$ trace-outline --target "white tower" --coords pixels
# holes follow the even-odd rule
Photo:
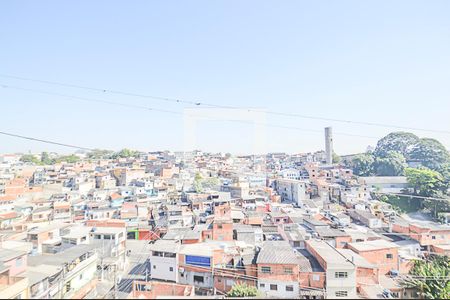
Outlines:
[[[327,165],[331,165],[332,164],[333,156],[333,142],[332,131],[332,127],[326,127],[325,130],[325,145],[326,159],[326,163]]]

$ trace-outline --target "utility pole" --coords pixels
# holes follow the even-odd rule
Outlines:
[[[105,280],[104,279],[104,266],[103,262],[104,256],[104,240],[102,237],[102,247],[101,262],[101,281]]]
[[[116,299],[118,299],[118,292],[117,275],[117,265],[114,264],[113,266],[114,268],[114,294],[113,298]]]

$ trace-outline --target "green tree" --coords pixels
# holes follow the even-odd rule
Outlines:
[[[120,151],[113,154],[112,157],[113,159],[122,158],[126,158],[135,157],[139,155],[139,152],[137,151],[131,150],[126,148],[121,150]]]
[[[234,285],[227,295],[229,297],[257,297],[259,294],[258,290],[256,287],[248,285],[244,283],[240,283],[242,284],[238,284]]]
[[[341,157],[338,155],[333,151],[332,156],[332,162],[333,164],[337,164],[341,162]]]
[[[88,158],[91,159],[106,159],[111,158],[114,152],[112,151],[99,149],[95,149],[88,153]]]
[[[450,163],[447,163],[437,170],[442,176],[444,180],[444,181],[448,188],[450,185]]]
[[[349,162],[348,167],[352,169],[355,175],[362,176],[370,176],[374,174],[373,170],[374,156],[371,154],[366,153],[364,154],[359,154],[357,155]]]
[[[423,201],[423,205],[425,209],[429,210],[436,219],[439,219],[439,215],[442,213],[450,212],[450,203],[449,199],[444,199],[440,200],[434,199],[426,199]]]
[[[202,192],[203,190],[202,184],[203,178],[199,171],[197,172],[195,176],[193,184],[194,190],[198,193]]]
[[[381,176],[396,176],[403,175],[404,171],[407,166],[405,157],[401,153],[394,151],[388,151],[384,157],[376,157],[373,166],[374,171],[376,175]]]
[[[446,192],[447,186],[441,174],[435,171],[428,169],[424,169],[406,168],[405,172],[407,177],[408,182],[410,186],[414,190],[414,194],[427,197],[439,196]]]
[[[414,266],[410,272],[411,277],[407,277],[403,282],[403,285],[408,288],[414,288],[418,290],[419,296],[428,299],[450,299],[450,282],[449,278],[450,274],[450,264],[449,257],[445,256],[435,256],[430,260],[419,260],[415,261]]]
[[[428,138],[421,138],[411,151],[410,155],[411,159],[419,161],[424,166],[430,169],[435,170],[440,170],[445,167],[450,163],[450,156],[448,150],[438,141],[434,139]]]
[[[205,179],[201,182],[201,184],[203,189],[212,189],[220,184],[220,180],[216,177],[209,177]]]
[[[38,165],[42,164],[41,163],[41,161],[34,155],[30,154],[26,154],[21,157],[20,161],[27,163],[32,163]]]
[[[389,151],[395,151],[400,153],[407,159],[409,159],[412,150],[418,142],[419,138],[415,135],[411,133],[405,132],[393,132],[384,137],[378,141],[377,145],[374,151],[374,155],[378,157],[383,157],[387,156]]]
[[[60,162],[75,163],[81,160],[80,159],[78,156],[72,154],[72,155],[61,156],[56,159],[56,162]]]
[[[42,152],[41,157],[41,164],[46,165],[51,165],[55,163],[55,160],[50,158],[50,155],[46,152]]]
[[[201,181],[203,178],[203,177],[200,172],[198,172],[195,174],[195,178],[193,178],[197,181]]]

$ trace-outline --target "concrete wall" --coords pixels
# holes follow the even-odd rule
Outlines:
[[[9,272],[10,276],[15,276],[21,273],[26,271],[27,263],[27,255],[24,255],[3,263],[5,264],[3,265],[11,267]]]
[[[172,258],[166,257],[152,256],[150,257],[151,269],[151,274],[152,278],[170,281],[177,282],[178,276],[178,265],[176,257]]]
[[[380,271],[380,274],[386,274],[390,272],[388,271],[394,270],[399,270],[398,253],[398,248],[389,248],[377,250],[369,251],[363,251],[359,252],[350,246],[348,247],[353,250],[361,256],[367,259],[371,263],[377,265]],[[392,255],[392,258],[387,258],[388,254]]]
[[[299,285],[298,281],[282,281],[263,279],[258,279],[258,290],[265,296],[279,298],[288,298],[293,299],[299,297]],[[291,286],[293,289],[293,291],[286,291],[287,286]],[[277,290],[271,290],[271,285],[276,285]]]

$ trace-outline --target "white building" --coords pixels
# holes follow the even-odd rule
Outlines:
[[[361,184],[365,184],[371,191],[378,190],[379,192],[390,193],[400,193],[404,189],[408,189],[408,184],[406,176],[371,176],[369,177],[359,177],[358,179]]]
[[[382,228],[383,224],[382,220],[377,217],[370,212],[365,210],[360,210],[356,209],[354,210],[348,210],[348,215],[349,213],[350,217],[357,221],[361,222],[363,224],[372,229],[378,228]]]
[[[280,171],[279,173],[282,178],[285,179],[300,180],[301,178],[301,171],[297,170],[298,169],[288,168],[290,169],[285,169]]]
[[[356,266],[333,247],[324,241],[318,240],[310,240],[306,242],[307,244],[307,250],[315,257],[326,273],[326,290],[327,298],[334,299],[357,299],[356,286]]]
[[[126,244],[126,232],[125,228],[117,227],[95,227],[91,229],[90,238],[90,243],[104,246],[103,245],[107,244],[111,256],[115,257],[124,256],[125,252]]]
[[[162,280],[176,282],[178,281],[178,253],[180,246],[180,242],[173,240],[157,240],[154,244],[150,245],[151,256],[150,257],[151,271],[151,275],[152,279]]]
[[[307,182],[305,181],[285,179],[278,179],[274,181],[275,189],[281,197],[282,202],[287,202],[296,204],[299,206],[303,206],[304,199],[311,199],[307,191]]]

